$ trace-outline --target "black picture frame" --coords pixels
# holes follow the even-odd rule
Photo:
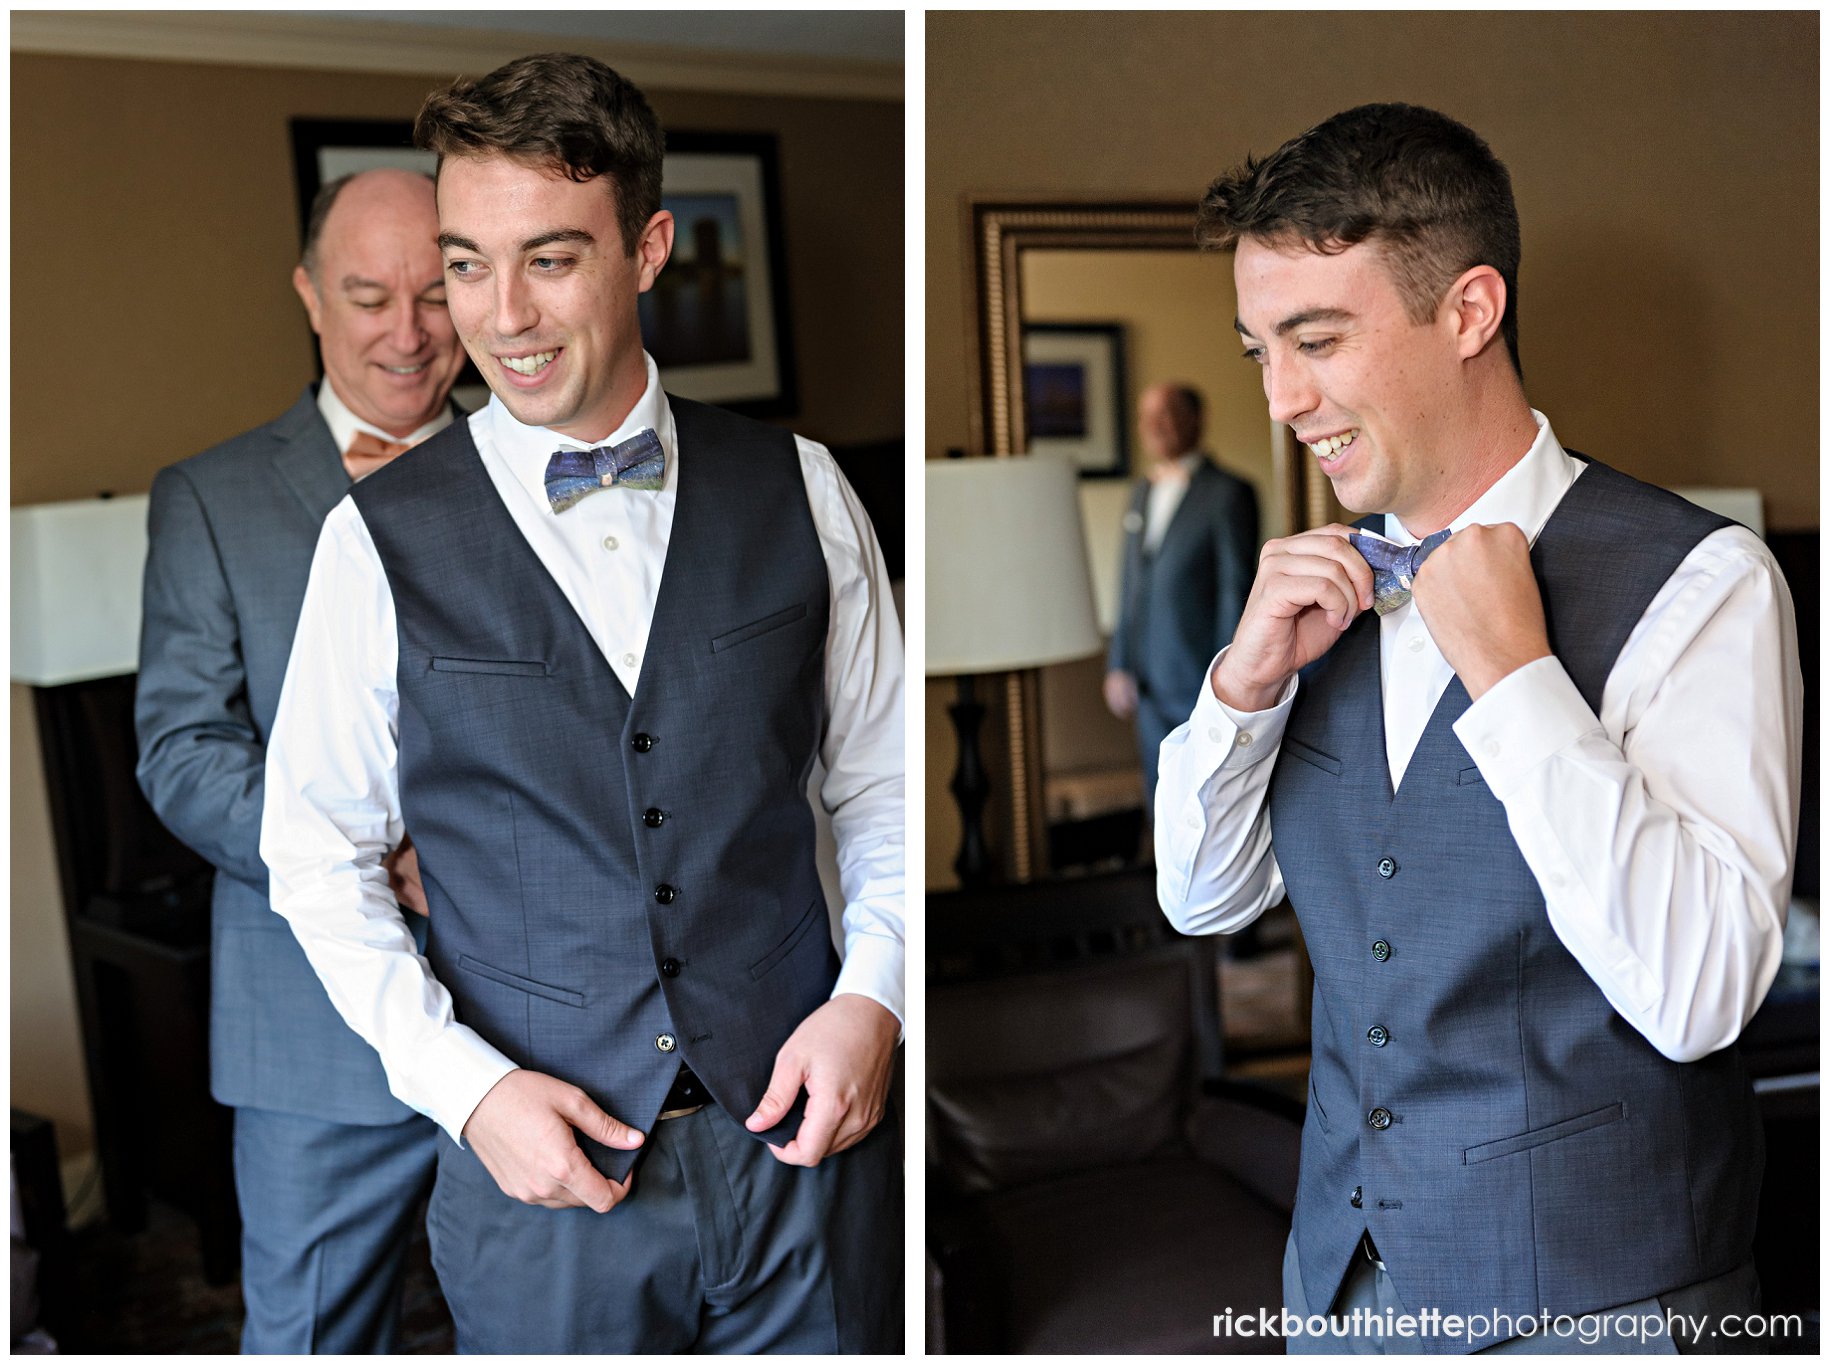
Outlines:
[[[1082,478],[1125,478],[1130,474],[1129,421],[1125,326],[1112,322],[1025,323],[1021,328],[1024,426],[1029,453],[1061,455],[1076,465]]]

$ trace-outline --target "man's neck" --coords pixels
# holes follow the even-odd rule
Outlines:
[[[1521,391],[1514,400],[1476,405],[1453,436],[1453,448],[1439,452],[1439,472],[1426,505],[1407,511],[1394,510],[1407,531],[1421,539],[1452,524],[1527,454],[1538,434],[1537,424]]]

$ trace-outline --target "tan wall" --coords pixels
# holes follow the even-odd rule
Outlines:
[[[927,447],[930,455],[967,444],[966,253],[960,210],[965,194],[1195,200],[1216,174],[1343,109],[1372,100],[1401,100],[1438,107],[1479,130],[1511,170],[1524,228],[1521,347],[1529,395],[1567,443],[1657,482],[1759,486],[1770,527],[1794,530],[1818,525],[1818,441],[1793,435],[1818,430],[1818,16],[1808,13],[930,13],[927,22]],[[954,761],[950,730],[929,698],[929,882],[949,885],[958,821],[944,783]],[[1230,313],[1214,308],[1215,339],[1229,343]]]
[[[436,79],[420,77],[25,55],[12,58],[12,502],[17,505],[147,489],[158,468],[278,414],[313,376],[313,340],[287,279],[299,248],[288,117],[410,118]],[[903,432],[903,110],[895,102],[648,91],[665,125],[687,130],[776,132],[801,413],[786,424],[828,443],[885,439]],[[54,1118],[66,1158],[92,1146],[68,956],[29,692],[14,686],[12,723],[12,1103]]]
[[[1524,227],[1522,346],[1529,394],[1568,443],[1659,482],[1756,484],[1765,492],[1770,526],[1800,529],[1818,524],[1816,442],[1799,451],[1794,433],[1817,430],[1818,24],[1816,14],[1260,13],[930,13],[927,31],[928,444],[934,451],[967,443],[960,196],[965,192],[1195,198],[1217,173],[1358,102],[1395,98],[1439,107],[1481,131],[1512,171]]]
[[[13,57],[13,500],[14,505],[147,489],[157,468],[276,415],[313,375],[313,341],[287,279],[300,247],[288,118],[410,118],[437,80],[421,77],[39,56]],[[883,102],[722,95],[648,91],[665,125],[682,129],[778,134],[788,280],[801,403],[794,428],[827,442],[884,439],[902,432],[902,106]]]

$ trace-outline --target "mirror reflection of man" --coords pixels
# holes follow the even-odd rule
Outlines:
[[[1138,429],[1147,464],[1126,511],[1119,616],[1109,649],[1104,691],[1108,708],[1121,719],[1135,717],[1148,811],[1154,802],[1160,742],[1189,716],[1214,654],[1232,638],[1255,572],[1259,529],[1256,495],[1250,484],[1215,465],[1202,450],[1203,406],[1199,392],[1187,384],[1161,383],[1148,387],[1139,399]]]
[[[394,1091],[445,1129],[428,1219],[435,1265],[465,1353],[882,1352],[900,1349],[900,1150],[884,1111],[902,1001],[903,787],[901,646],[876,537],[829,453],[812,441],[665,393],[640,337],[637,302],[669,259],[675,224],[661,205],[662,129],[640,90],[599,61],[557,54],[523,58],[428,97],[415,138],[439,155],[438,207],[452,318],[494,399],[333,508],[320,541],[271,751],[264,853],[273,870],[274,896],[345,1017],[379,1051]],[[375,867],[402,820],[411,823],[432,918],[426,954],[417,955]],[[818,757],[846,896],[843,963],[833,951],[806,793]]]
[[[435,1126],[390,1095],[376,1056],[339,1018],[294,938],[271,912],[259,842],[265,757],[317,535],[324,516],[359,480],[453,421],[448,395],[464,358],[447,310],[432,183],[426,175],[378,169],[326,183],[314,202],[294,283],[318,339],[325,378],[282,416],[159,473],[152,487],[136,722],[141,748],[138,779],[162,821],[217,868],[212,899],[211,1094],[234,1109],[234,1169],[242,1223],[243,1351],[251,1353],[388,1353],[395,1342],[407,1242],[435,1160]],[[398,834],[382,862],[404,905],[425,914],[411,842]]]
[[[1289,893],[1315,970],[1314,1053],[1293,1228],[1284,1263],[1285,1306],[1294,1314],[1435,1313],[1467,1322],[1471,1336],[1298,1338],[1293,1351],[1574,1350],[1578,1342],[1531,1331],[1544,1317],[1597,1315],[1597,1352],[1628,1350],[1649,1326],[1658,1350],[1673,1314],[1733,1337],[1729,1316],[1759,1311],[1752,1246],[1763,1159],[1761,1120],[1735,1044],[1779,966],[1799,808],[1801,689],[1793,606],[1773,556],[1752,532],[1566,449],[1526,399],[1518,353],[1519,220],[1507,171],[1473,130],[1426,108],[1373,104],[1345,112],[1213,183],[1198,228],[1206,244],[1233,251],[1244,355],[1261,366],[1272,419],[1288,424],[1378,542],[1333,524],[1269,543],[1234,643],[1216,661],[1189,722],[1165,743],[1156,828],[1160,898],[1184,932],[1233,932]]]

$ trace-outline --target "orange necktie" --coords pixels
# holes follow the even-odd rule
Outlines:
[[[352,480],[358,480],[380,468],[410,447],[407,443],[387,441],[365,431],[358,431],[342,458],[346,469]]]

